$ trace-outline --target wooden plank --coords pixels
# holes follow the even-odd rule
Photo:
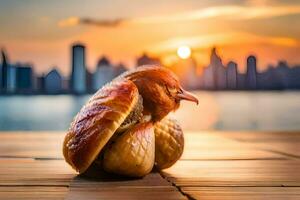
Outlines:
[[[70,187],[86,187],[98,189],[98,188],[109,187],[114,187],[112,188],[121,187],[125,188],[134,187],[166,187],[171,186],[171,183],[170,183],[164,179],[162,177],[158,172],[152,172],[146,176],[142,178],[132,178],[124,177],[112,174],[109,174],[97,169],[98,168],[91,169],[90,167],[89,171],[93,171],[90,174],[82,176],[78,176],[71,181]]]
[[[67,192],[68,188],[66,187],[51,187],[45,186],[47,187],[36,186],[26,187],[22,186],[18,187],[6,187],[0,186],[0,199],[11,200],[19,199],[28,200],[56,200],[63,200]]]
[[[43,158],[56,158],[61,159],[63,158],[62,151],[62,144],[65,133],[61,132],[4,132],[0,132],[0,157],[20,157]]]
[[[290,155],[291,157],[300,158],[300,133],[298,132],[229,132],[231,133],[227,133],[223,134],[225,137],[230,138],[248,145],[252,145],[252,148],[270,151],[272,152],[276,152],[284,155]]]
[[[255,148],[264,150],[277,153],[279,154],[288,156],[294,158],[300,159],[300,142],[296,143],[295,141],[294,143],[288,142],[275,142],[269,143],[263,142],[261,143],[252,143],[253,147]]]
[[[185,132],[185,150],[182,159],[204,159],[202,160],[211,159],[286,159],[283,155],[273,153],[257,149],[244,145],[239,142],[228,139],[221,135],[214,132],[200,131],[202,132]],[[63,159],[61,148],[65,132],[34,132],[18,133],[12,132],[10,133],[1,133],[0,136],[2,143],[0,143],[0,157],[22,157],[45,158]]]
[[[232,160],[224,161],[188,161],[180,160],[172,167],[163,171],[163,175],[169,180],[179,186],[300,186],[300,161],[292,160],[246,160],[230,161]]]
[[[182,195],[176,190],[172,187],[164,188],[159,188],[156,187],[152,188],[113,188],[109,189],[105,188],[98,190],[82,188],[71,189],[71,192],[68,193],[67,200],[80,200],[85,199],[94,200],[103,199],[110,200],[115,200],[119,199],[126,200],[126,199],[130,200],[134,199],[153,200],[161,199],[166,200],[178,200],[187,199],[186,197]]]
[[[63,160],[45,160],[23,159],[0,159],[0,186],[6,186],[10,185],[15,186],[31,186],[29,185],[38,186],[43,186],[41,185],[50,186],[68,186],[70,182],[76,175],[75,171],[70,168]]]
[[[251,160],[256,159],[287,159],[285,156],[261,150],[258,150],[247,144],[232,140],[225,137],[221,135],[214,134],[214,132],[199,132],[197,133],[189,132],[185,134],[185,147],[184,152],[181,158],[185,160],[189,159],[194,160],[221,160],[232,159],[230,160],[236,159],[238,160],[243,159],[247,159]]]
[[[7,188],[9,186],[12,188],[24,187],[25,186],[29,188],[38,186],[53,187],[68,187],[72,181],[70,188],[71,191],[68,196],[69,199],[86,199],[86,197],[92,198],[93,196],[97,198],[100,196],[106,199],[110,198],[113,199],[119,197],[123,199],[129,198],[128,199],[141,197],[141,195],[147,195],[153,199],[159,196],[165,197],[165,199],[186,199],[174,186],[164,179],[157,173],[153,173],[142,179],[123,179],[117,178],[111,175],[107,175],[106,177],[99,177],[98,174],[93,174],[92,179],[90,178],[78,177],[72,169],[62,160],[45,160],[23,159],[0,159],[0,188],[3,187]],[[27,194],[31,189],[22,192],[30,199],[31,195]],[[13,197],[15,196],[4,190],[3,195],[7,195]]]
[[[193,198],[201,200],[263,200],[267,199],[278,200],[286,199],[293,200],[300,199],[300,187],[182,187],[182,191],[187,194]]]
[[[300,161],[284,154],[292,154],[296,159],[299,151],[299,134],[292,133],[282,134],[266,132],[256,133],[249,132],[244,135],[236,133],[210,132],[205,131],[196,133],[189,132],[185,134],[185,150],[181,160],[171,168],[163,171],[164,179],[157,173],[152,173],[142,179],[123,179],[118,177],[93,174],[93,179],[80,177],[66,164],[62,157],[61,150],[62,141],[65,133],[61,132],[53,132],[8,133],[0,134],[0,199],[18,199],[23,197],[29,199],[62,199],[69,185],[70,189],[67,199],[97,199],[101,198],[106,199],[142,199],[186,199],[168,180],[181,187],[183,191],[190,194],[194,197],[208,199],[244,199],[251,195],[252,199],[260,199],[261,195],[272,198],[295,198],[299,197],[300,175]],[[278,186],[294,186],[287,188]],[[282,153],[272,153],[278,151]]]
[[[185,199],[187,198],[183,195],[173,186],[167,180],[163,179],[159,173],[153,172],[146,176],[142,178],[137,179],[127,178],[114,175],[110,174],[102,173],[94,169],[94,172],[87,175],[93,178],[81,177],[77,177],[71,182],[69,191],[66,198],[72,200],[91,199],[164,199],[168,200],[169,199]]]
[[[300,140],[300,132],[298,131],[231,131],[229,132],[213,132],[217,135],[220,135],[234,139],[244,142],[271,142],[275,141],[286,142],[299,142]]]

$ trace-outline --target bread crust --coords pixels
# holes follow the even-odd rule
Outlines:
[[[122,134],[112,143],[104,150],[103,163],[103,167],[105,171],[117,174],[124,175],[131,177],[142,177],[149,173],[152,169],[154,164],[155,154],[155,139],[153,125],[151,122],[141,122],[132,127]]]
[[[120,78],[119,78],[106,85],[102,88],[93,96],[91,98],[75,117],[65,137],[63,144],[63,154],[67,162],[77,171],[81,174],[89,167],[96,158],[100,152],[129,114],[138,100],[138,89],[132,81]]]
[[[159,169],[164,169],[172,166],[181,156],[183,152],[184,146],[184,139],[183,132],[177,120],[166,117],[166,118],[155,124],[154,133],[155,131],[155,157],[156,167]]]

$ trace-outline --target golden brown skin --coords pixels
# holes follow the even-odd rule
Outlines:
[[[176,120],[174,119],[165,118],[159,122],[156,123],[155,126],[154,130],[155,134],[155,161],[156,167],[160,169],[164,169],[169,167],[173,165],[181,156],[183,152],[184,146],[184,139],[182,130],[180,126]]]
[[[190,93],[182,89],[176,76],[169,70],[161,67],[153,66],[145,66],[124,74],[114,80],[99,90],[87,103],[76,116],[72,122],[63,144],[63,153],[66,161],[76,170],[81,174],[86,171],[93,162],[97,162],[100,170],[104,169],[109,172],[128,176],[139,177],[143,176],[150,172],[153,166],[155,158],[157,167],[161,169],[168,167],[175,163],[181,155],[183,148],[183,135],[181,130],[176,122],[168,119],[161,121],[170,111],[177,110],[182,99],[198,103],[198,100]],[[153,124],[155,124],[155,133],[154,135]],[[138,102],[139,97],[143,100]],[[137,111],[136,107],[142,109]],[[155,137],[157,141],[155,144]]]
[[[130,80],[121,79],[111,82],[113,83],[107,85],[98,91],[79,112],[74,119],[65,138],[63,145],[63,153],[66,160],[74,169],[80,173],[84,172],[96,158],[101,150],[119,127],[137,102],[138,98],[138,91],[135,85]]]
[[[170,70],[166,68],[158,66],[152,65],[144,65],[146,66],[141,66],[134,70],[123,74],[121,77],[124,77],[134,82],[134,83],[138,88],[140,94],[143,98],[144,104],[144,110],[146,114],[151,114],[153,123],[159,121],[165,117],[169,112],[177,110],[179,107],[181,100],[185,100],[194,102],[198,104],[198,99],[194,95],[189,92],[185,91],[180,85],[178,77]]]
[[[116,141],[111,143],[105,150],[103,160],[103,168],[108,172],[134,177],[141,177],[149,173],[152,169],[154,164],[155,150],[155,138],[154,133],[153,126],[151,122],[144,123],[140,123],[136,125],[132,128],[128,130],[117,138]]]
[[[140,94],[143,98],[144,104],[144,109],[146,113],[151,113],[153,121],[158,121],[165,117],[169,112],[174,111],[179,108],[179,99],[176,99],[176,96],[171,94],[169,90],[178,88],[180,87],[179,80],[175,74],[166,68],[154,66],[150,66],[140,67],[138,69],[128,73],[125,73],[123,76],[132,81],[133,81],[138,88]]]

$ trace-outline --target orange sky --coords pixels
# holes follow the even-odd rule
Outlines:
[[[47,72],[51,67],[56,66],[66,75],[70,70],[70,45],[78,41],[87,45],[87,63],[90,69],[94,69],[99,57],[107,55],[116,63],[122,62],[130,66],[134,64],[134,59],[143,52],[147,52],[151,55],[161,57],[166,63],[170,57],[174,56],[177,48],[183,44],[192,47],[199,66],[205,66],[208,62],[210,50],[213,46],[217,46],[225,64],[230,60],[238,62],[241,72],[244,68],[246,56],[250,54],[258,55],[258,62],[259,70],[264,70],[268,63],[275,64],[278,60],[285,59],[291,64],[300,63],[300,6],[298,2],[288,1],[283,2],[273,0],[265,1],[221,1],[185,1],[165,1],[151,5],[149,0],[131,1],[132,5],[120,0],[116,1],[112,4],[108,1],[99,2],[95,0],[85,4],[77,0],[72,3],[49,3],[30,0],[25,4],[19,1],[0,3],[0,24],[2,28],[0,35],[0,47],[4,47],[13,63],[19,61],[33,63],[38,73]]]

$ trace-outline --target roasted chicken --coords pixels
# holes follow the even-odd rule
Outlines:
[[[152,169],[154,165],[159,169],[163,169],[171,166],[179,159],[183,151],[184,142],[182,130],[176,121],[167,118],[168,113],[179,108],[180,100],[186,100],[194,102],[198,104],[197,98],[182,88],[175,74],[165,68],[157,66],[142,66],[134,70],[124,73],[97,91],[75,117],[64,140],[63,147],[63,153],[66,161],[77,171],[81,174],[87,170],[92,163],[96,165],[98,169],[117,174],[134,177],[141,177],[149,173]]]

